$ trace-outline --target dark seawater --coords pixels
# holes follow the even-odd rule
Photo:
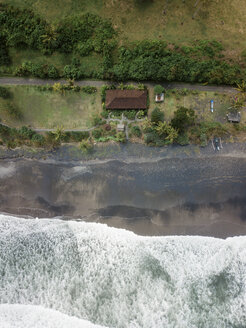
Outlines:
[[[9,162],[3,161],[0,166],[0,212],[43,218],[59,216],[63,218],[98,222],[107,224],[114,227],[127,229],[142,235],[202,235],[223,238],[236,235],[246,235],[246,158],[228,157],[205,157],[201,158],[181,158],[149,159],[127,162],[117,160],[88,162],[58,162],[21,160]]]

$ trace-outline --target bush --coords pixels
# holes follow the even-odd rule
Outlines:
[[[156,143],[159,139],[159,138],[158,134],[154,131],[150,132],[149,132],[144,135],[144,140],[147,145],[151,145],[149,144],[155,145]]]
[[[123,113],[126,118],[130,120],[134,120],[137,113],[137,111],[135,110],[124,110]]]
[[[66,134],[68,137],[68,141],[79,142],[82,140],[88,139],[90,134],[89,133],[88,131],[73,131],[71,132],[66,132]]]
[[[92,132],[92,136],[96,139],[98,139],[102,136],[103,130],[100,128],[96,129],[95,128]]]
[[[141,129],[140,130],[139,126],[133,126],[130,131],[131,135],[136,136],[134,137],[139,137],[140,138],[142,134]]]
[[[35,133],[36,132],[31,129],[25,126],[22,126],[19,131],[20,136],[24,139],[28,139],[31,140],[33,136]]]
[[[80,144],[80,150],[81,148],[82,152],[87,153],[92,151],[93,147],[93,145],[87,140],[82,140]]]
[[[35,135],[34,133],[31,140],[33,141],[36,146],[43,146],[45,144],[45,140],[44,136],[35,133]]]
[[[8,50],[6,37],[1,34],[0,35],[0,66],[5,66],[10,64],[11,62],[11,60],[9,54],[9,50]]]
[[[200,138],[200,143],[202,147],[205,147],[207,144],[207,137],[205,133],[201,133]]]
[[[154,88],[154,93],[156,94],[160,94],[164,92],[164,87],[163,87],[160,85],[156,85]]]
[[[10,91],[5,87],[0,86],[0,97],[5,98],[3,99],[7,99],[11,98],[12,95]]]
[[[48,68],[47,73],[47,77],[52,79],[56,79],[60,77],[59,73],[57,69],[54,65],[49,65]]]
[[[109,115],[109,112],[106,110],[104,110],[101,112],[101,116],[105,119],[107,119]]]
[[[84,56],[88,56],[93,50],[94,49],[93,46],[92,42],[89,40],[85,42],[78,42],[77,47],[77,51],[79,55],[83,57]]]
[[[82,91],[88,94],[92,94],[97,92],[97,88],[95,87],[89,86],[85,86],[81,88]]]
[[[141,111],[138,111],[136,118],[137,116],[137,119],[142,119],[146,114],[144,110],[139,110]]]
[[[152,111],[151,116],[151,122],[155,124],[158,124],[158,122],[163,122],[164,120],[164,112],[162,111],[157,107]]]
[[[182,133],[184,134],[180,134],[177,139],[177,143],[180,145],[185,146],[183,145],[188,145],[189,143],[189,137],[188,137],[187,133]]]
[[[173,119],[171,121],[171,126],[177,130],[178,130],[180,134],[184,133],[185,129],[194,124],[195,120],[195,113],[193,109],[189,109],[184,107],[180,107],[177,111],[175,111]]]
[[[118,132],[116,135],[116,141],[121,143],[125,143],[126,141],[126,136],[124,132]]]

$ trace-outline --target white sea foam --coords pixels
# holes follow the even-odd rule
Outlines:
[[[235,237],[224,240],[205,237],[141,237],[127,231],[92,223],[51,220],[28,220],[0,215],[0,303],[37,305],[56,310],[68,315],[87,320],[94,323],[110,327],[179,328],[221,328],[246,327],[246,237]]]
[[[0,324],[1,328],[65,328],[71,327],[76,328],[103,328],[103,326],[95,325],[87,321],[66,315],[54,310],[44,308],[40,306],[13,304],[15,305],[5,304],[0,305]]]

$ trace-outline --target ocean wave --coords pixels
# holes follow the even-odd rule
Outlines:
[[[106,328],[106,327],[95,325],[87,321],[66,315],[54,310],[44,308],[40,306],[29,305],[11,304],[4,304],[0,306],[0,320],[1,328],[28,328],[26,327],[35,328],[66,328],[70,327],[77,328]]]
[[[70,316],[87,320],[93,323],[109,327],[180,328],[221,328],[246,327],[246,237],[234,237],[225,240],[207,237],[176,236],[172,237],[142,237],[128,231],[112,228],[102,224],[45,219],[39,220],[18,218],[0,215],[0,303],[35,305],[59,311]]]

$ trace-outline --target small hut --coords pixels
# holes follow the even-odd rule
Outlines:
[[[234,113],[231,112],[226,115],[227,117],[228,122],[235,123],[240,123],[241,118],[241,114],[240,112]]]
[[[159,93],[161,94],[156,94],[155,97],[155,102],[158,103],[165,101],[164,100],[164,93]]]

